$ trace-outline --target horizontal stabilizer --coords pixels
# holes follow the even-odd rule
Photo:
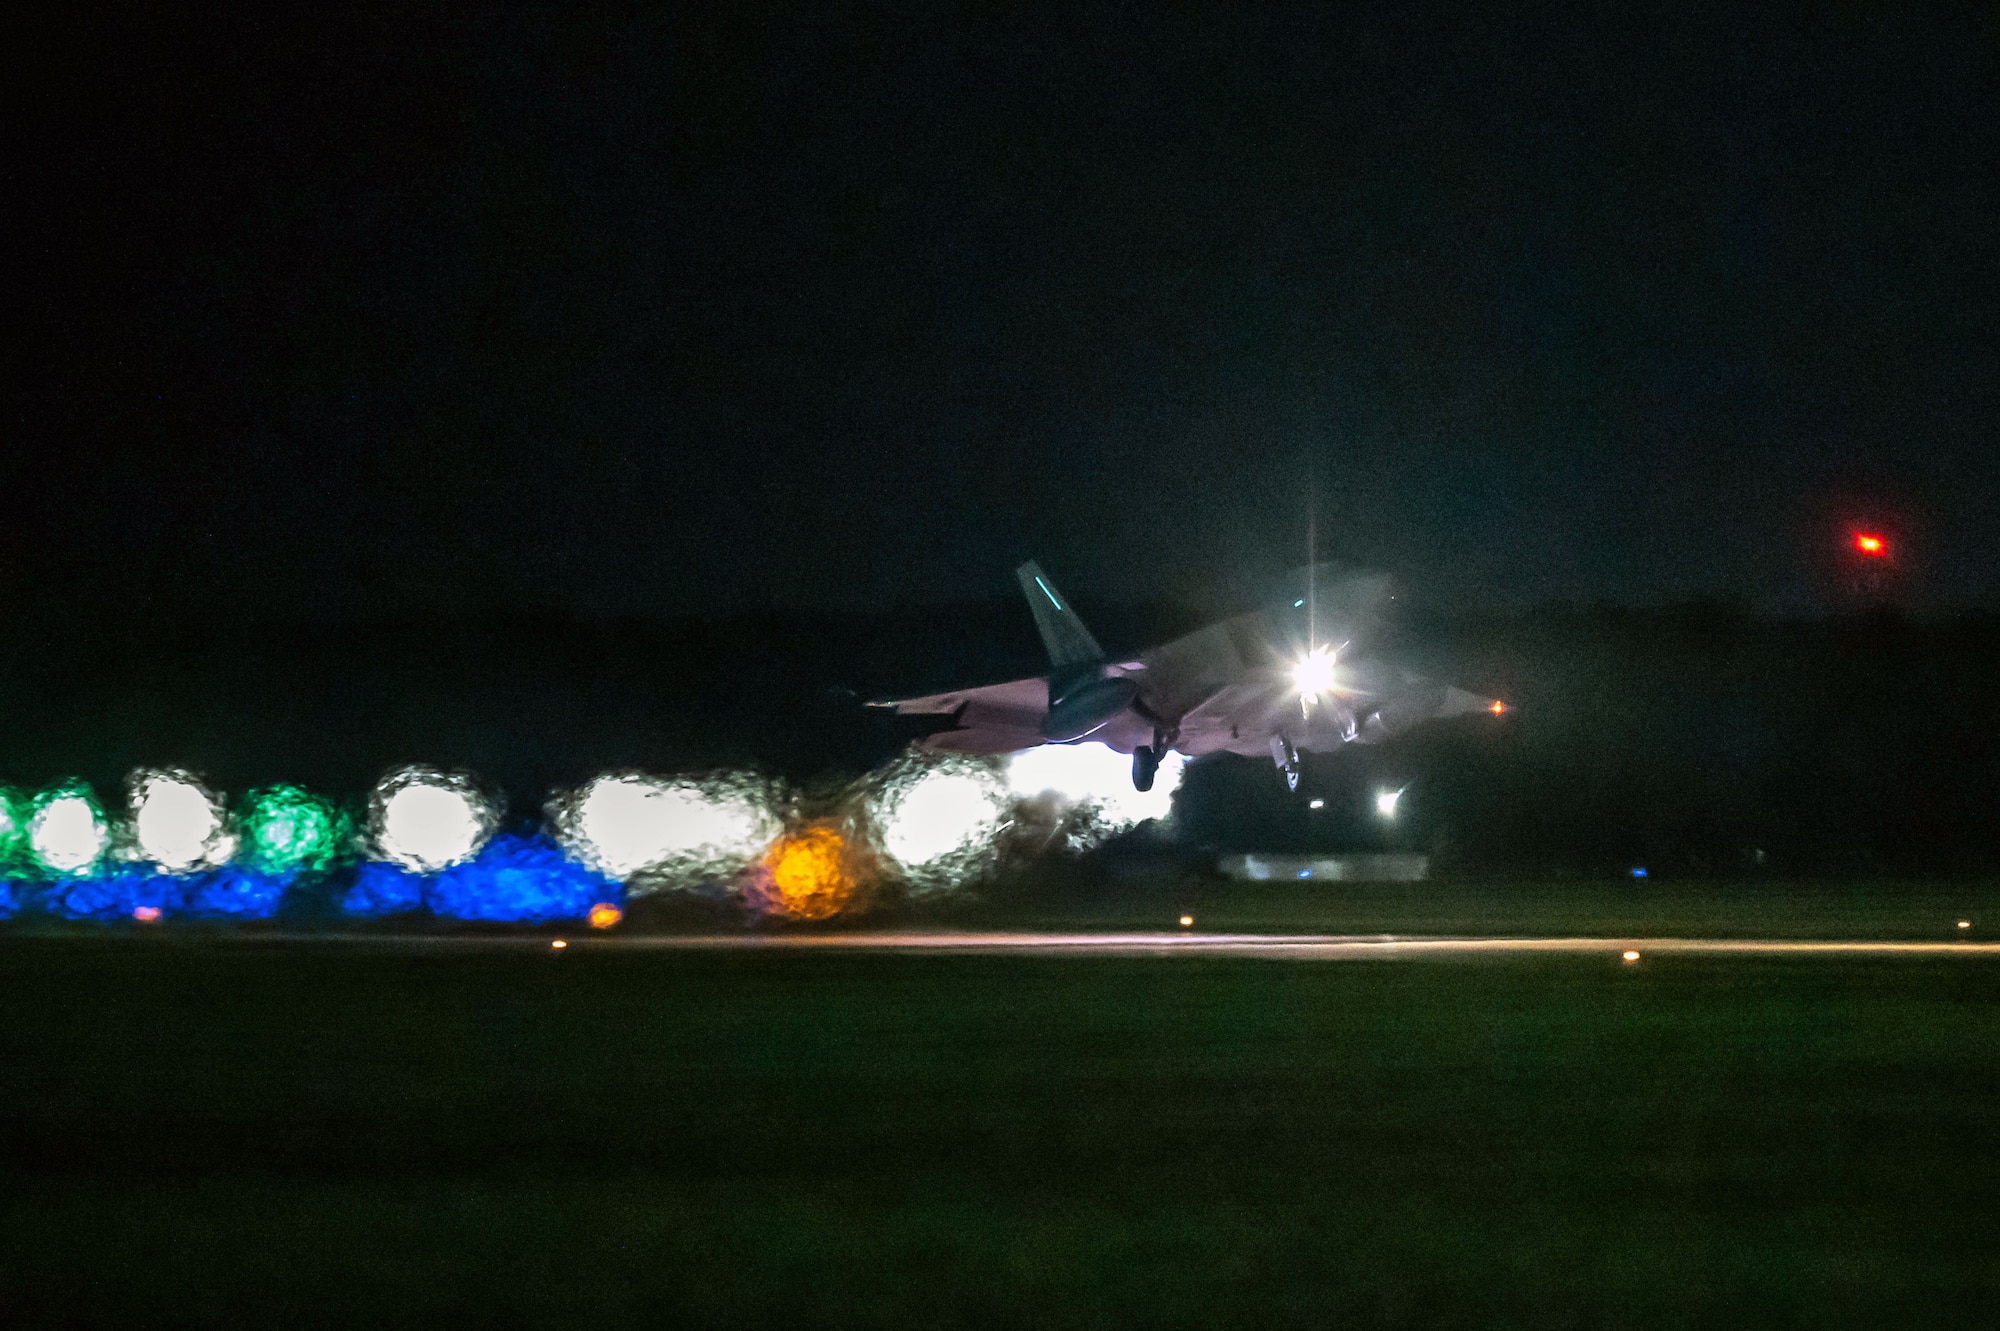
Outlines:
[[[928,751],[954,753],[976,756],[986,756],[1012,753],[1035,748],[1046,742],[1038,731],[1023,731],[972,729],[959,729],[936,733],[921,740],[921,747]]]

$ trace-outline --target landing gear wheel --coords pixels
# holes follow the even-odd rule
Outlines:
[[[1284,774],[1289,791],[1297,791],[1300,776],[1298,751],[1286,737],[1281,734],[1271,737],[1270,744],[1274,765]]]
[[[1152,788],[1161,758],[1161,751],[1150,746],[1140,745],[1135,748],[1133,758],[1132,780],[1135,789],[1140,792],[1147,792]]]

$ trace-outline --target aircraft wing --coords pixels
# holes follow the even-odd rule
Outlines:
[[[1282,731],[1300,731],[1303,720],[1295,693],[1284,679],[1258,671],[1217,690],[1181,718],[1176,747],[1191,757],[1225,751],[1250,756],[1268,755],[1271,736]]]
[[[1485,712],[1500,714],[1507,709],[1501,701],[1398,672],[1368,681],[1373,687],[1358,687],[1327,697],[1311,710],[1302,709],[1298,693],[1290,679],[1275,671],[1255,671],[1221,689],[1183,716],[1176,748],[1191,756],[1227,751],[1246,756],[1268,756],[1274,738],[1281,738],[1297,749],[1318,752],[1334,751],[1349,743],[1376,744],[1427,720]]]

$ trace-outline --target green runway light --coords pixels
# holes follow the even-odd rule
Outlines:
[[[250,866],[267,873],[314,872],[328,869],[350,839],[348,819],[329,801],[294,786],[279,785],[252,792],[245,804],[243,854]]]
[[[17,873],[26,867],[26,821],[22,799],[16,791],[0,786],[0,877]]]

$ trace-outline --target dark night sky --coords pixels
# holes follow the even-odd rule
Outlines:
[[[202,5],[8,19],[3,193],[7,322],[0,596],[106,615],[230,608],[313,615],[564,608],[594,614],[941,601],[1006,593],[1011,563],[1030,554],[1096,597],[1223,597],[1302,556],[1314,506],[1328,554],[1385,566],[1445,602],[1725,597],[1785,610],[1826,605],[1824,558],[1846,520],[1888,523],[1898,536],[1903,594],[1924,605],[1996,604],[1998,25],[1990,8],[1853,14],[1607,9],[1494,18],[1482,6],[1161,14],[1161,6],[913,6],[792,14],[726,4],[604,17],[444,17],[265,4],[230,18]]]

